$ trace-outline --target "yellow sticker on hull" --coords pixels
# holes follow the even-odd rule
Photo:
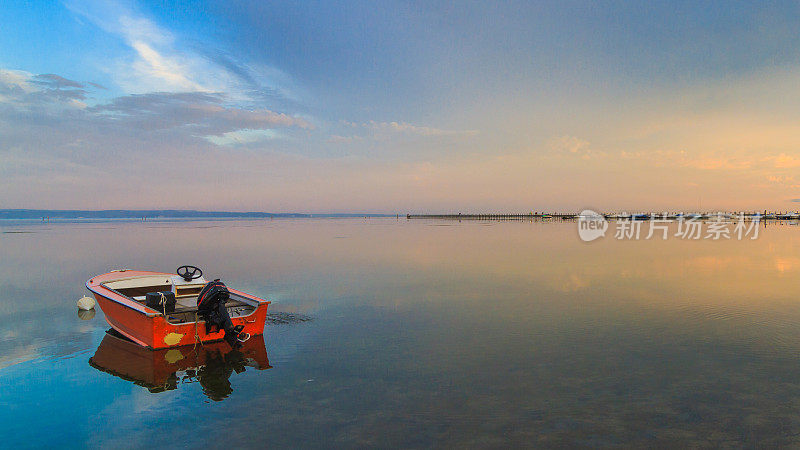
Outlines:
[[[185,334],[173,333],[175,332],[167,334],[164,339],[164,343],[171,346],[177,344],[181,340],[184,335]]]

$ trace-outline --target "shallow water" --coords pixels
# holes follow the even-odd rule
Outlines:
[[[669,240],[580,242],[573,222],[459,222],[394,219],[291,219],[283,220],[183,222],[0,223],[0,426],[4,446],[160,446],[411,446],[652,446],[799,445],[800,431],[800,227],[787,224],[762,227],[758,240],[700,241]],[[222,352],[173,354],[119,361],[101,311],[88,321],[78,317],[75,300],[86,293],[86,279],[119,267],[170,271],[182,263],[201,266],[209,279],[219,277],[229,285],[274,301],[270,310],[312,317],[313,321],[273,321],[253,348],[268,360]],[[177,359],[178,374],[157,374],[152,362]]]

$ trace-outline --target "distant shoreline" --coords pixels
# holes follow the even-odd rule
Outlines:
[[[241,212],[221,211],[175,210],[50,210],[28,209],[0,209],[0,220],[23,220],[78,219],[138,219],[142,220],[155,219],[259,219],[282,218],[339,218],[372,217],[395,217],[396,214],[350,213],[326,213],[320,214],[298,213]]]

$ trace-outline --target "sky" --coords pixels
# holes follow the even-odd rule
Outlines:
[[[506,212],[600,210],[799,210],[800,203],[800,3],[733,1],[554,1],[550,2],[330,1],[5,1],[0,9],[0,208],[85,209],[189,209],[285,212]]]

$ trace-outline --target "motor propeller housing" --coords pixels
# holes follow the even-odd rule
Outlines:
[[[246,341],[251,336],[247,333],[242,333],[243,325],[234,326],[231,320],[225,304],[230,298],[230,294],[225,284],[217,279],[206,284],[201,291],[197,298],[198,315],[204,319],[206,323],[206,334],[221,330],[225,331],[225,340],[234,348],[240,347],[242,342]]]

